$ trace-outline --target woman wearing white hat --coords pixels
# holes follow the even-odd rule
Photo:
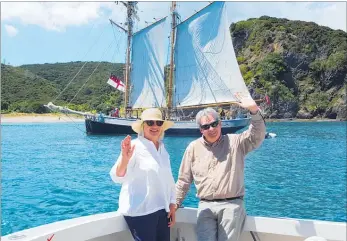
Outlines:
[[[118,212],[124,215],[126,221],[133,236],[136,241],[170,241],[170,227],[175,224],[176,197],[175,190],[175,183],[172,174],[169,156],[162,142],[164,135],[164,131],[173,126],[173,122],[165,120],[163,120],[161,111],[155,108],[151,108],[144,111],[141,116],[141,120],[135,121],[131,128],[138,134],[138,138],[132,141],[129,135],[122,142],[120,155],[110,172],[112,180],[117,183],[122,183],[122,186],[119,198],[119,207]]]

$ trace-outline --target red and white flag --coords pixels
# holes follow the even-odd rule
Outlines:
[[[265,99],[266,103],[269,105],[271,105],[270,97],[267,95],[266,94]]]
[[[108,80],[107,83],[113,87],[123,92],[125,92],[125,85],[119,78],[114,75],[111,75]]]

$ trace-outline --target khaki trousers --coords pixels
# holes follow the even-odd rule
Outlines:
[[[244,223],[246,218],[246,213],[244,205],[244,201],[241,199],[235,199],[228,201],[200,201],[198,206],[197,229],[197,233],[198,241],[238,241],[241,234],[243,230]]]

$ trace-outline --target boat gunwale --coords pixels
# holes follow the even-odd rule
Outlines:
[[[5,241],[17,240],[24,241],[45,241],[54,234],[60,240],[65,240],[64,237],[72,237],[71,235],[78,233],[78,236],[74,235],[74,241],[83,241],[129,230],[122,215],[115,212],[109,212],[70,219],[47,224],[17,232],[4,236],[2,240]],[[331,240],[345,241],[346,236],[346,222],[337,222],[316,220],[285,218],[278,218],[254,216],[247,216],[244,231],[251,231],[259,233],[265,233],[301,237],[319,236]],[[182,208],[177,211],[177,223],[196,224],[196,220],[197,208]],[[95,226],[99,226],[97,229]]]

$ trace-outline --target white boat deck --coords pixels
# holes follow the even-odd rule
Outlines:
[[[25,230],[2,237],[2,241],[10,241],[14,240],[23,241],[119,241],[127,241],[133,240],[123,217],[115,212],[87,216],[53,223]],[[346,241],[346,223],[282,218],[277,218],[255,217],[248,216],[245,224],[245,228],[240,241],[304,241],[307,237],[318,236],[324,238],[328,241]],[[186,208],[177,210],[177,223],[171,230],[171,241],[196,241],[195,229],[196,221],[196,209],[192,208]],[[250,230],[254,235],[255,239],[253,239]]]

